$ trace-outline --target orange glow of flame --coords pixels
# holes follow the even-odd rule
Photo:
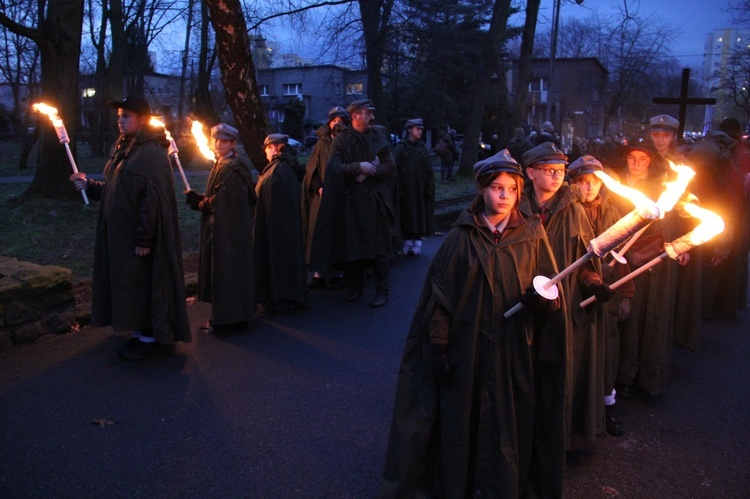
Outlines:
[[[604,172],[600,171],[596,171],[594,174],[600,179],[609,190],[629,200],[634,204],[636,208],[647,206],[653,207],[656,204],[644,194],[636,189],[626,186],[622,184]]]
[[[215,162],[216,158],[214,152],[211,150],[208,139],[203,131],[204,127],[203,124],[198,121],[192,121],[191,131],[193,136],[200,151],[206,158]]]
[[[698,206],[692,203],[686,203],[682,206],[690,215],[700,220],[700,224],[689,233],[690,244],[697,246],[708,241],[717,235],[724,231],[724,222],[720,216],[704,208]]]
[[[667,212],[671,211],[684,192],[688,185],[695,175],[695,171],[685,165],[675,165],[672,161],[668,161],[670,167],[677,175],[676,180],[669,182],[665,182],[665,189],[659,197],[657,204],[660,210],[662,219]]]
[[[173,139],[170,132],[166,128],[166,126],[164,122],[155,117],[151,117],[149,124],[152,126],[156,127],[160,127],[164,129],[165,134],[168,141],[172,142],[174,140]]]
[[[52,122],[53,126],[58,127],[63,126],[63,122],[59,117],[57,108],[47,105],[43,103],[36,103],[32,105],[33,109],[43,114],[47,115]]]

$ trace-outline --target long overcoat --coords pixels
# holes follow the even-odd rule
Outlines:
[[[563,387],[565,364],[564,308],[546,316],[533,316],[526,308],[507,319],[502,314],[516,304],[536,274],[553,275],[557,270],[552,252],[538,218],[526,221],[515,210],[497,247],[490,231],[467,211],[463,211],[431,263],[405,343],[397,383],[395,403],[379,497],[397,498],[408,497],[522,497],[530,493],[545,497],[561,497],[564,470]],[[452,373],[446,382],[437,381],[432,372],[430,327],[436,306],[442,308],[451,317],[447,349]]]
[[[394,156],[397,169],[398,179],[400,226],[402,234],[430,235],[434,234],[434,216],[435,194],[434,176],[429,151],[422,141],[414,141],[406,139],[394,147]]]
[[[308,299],[307,276],[304,259],[304,244],[302,232],[300,182],[296,172],[297,158],[285,151],[273,158],[262,171],[256,186],[257,201],[254,238],[256,258],[256,276],[258,299],[263,303],[289,301],[302,305],[306,304]]]
[[[216,325],[227,325],[253,320],[255,308],[255,279],[253,237],[256,197],[255,187],[250,168],[235,152],[228,156],[219,159],[209,174],[205,195],[209,208],[204,210],[201,217],[198,300],[211,303],[211,324]]]
[[[173,173],[166,151],[168,144],[163,131],[149,127],[132,137],[122,136],[116,145],[111,158],[104,167],[104,182],[90,182],[87,191],[100,201],[96,231],[92,283],[92,325],[101,327],[110,325],[117,331],[150,329],[155,339],[164,345],[170,345],[177,341],[190,342],[191,336],[186,307],[182,251]],[[137,256],[134,249],[138,247],[150,247],[149,256]]]

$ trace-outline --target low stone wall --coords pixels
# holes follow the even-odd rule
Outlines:
[[[79,313],[75,306],[75,298],[73,290],[73,276],[71,270],[55,266],[44,266],[0,256],[0,350],[8,348],[14,344],[33,341],[44,334],[64,334],[77,326]]]

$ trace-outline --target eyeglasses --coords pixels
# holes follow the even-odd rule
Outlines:
[[[535,168],[533,169],[542,171],[545,176],[552,177],[563,177],[566,173],[565,169],[540,168]]]

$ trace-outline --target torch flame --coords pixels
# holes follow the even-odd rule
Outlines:
[[[149,123],[151,126],[163,128],[165,133],[166,139],[172,143],[173,139],[170,132],[169,131],[166,127],[165,123],[157,118],[152,116]]]
[[[33,109],[39,112],[48,116],[52,123],[55,128],[63,127],[63,123],[58,114],[57,108],[47,105],[43,103],[36,103],[32,105]]]
[[[676,180],[669,182],[665,182],[665,189],[659,197],[657,204],[660,210],[662,219],[666,213],[671,211],[684,192],[688,185],[695,175],[695,171],[684,164],[676,165],[671,161],[667,161],[670,167],[677,175]]]
[[[647,197],[647,196],[636,189],[626,186],[622,184],[601,170],[593,173],[601,179],[607,188],[611,191],[629,200],[634,204],[636,208],[644,206],[653,206],[654,202]]]
[[[700,224],[689,233],[690,239],[690,243],[697,246],[706,242],[724,231],[724,222],[720,216],[710,211],[691,203],[686,203],[683,208],[692,216],[700,220]]]
[[[208,139],[203,131],[203,124],[198,121],[193,121],[192,123],[191,130],[192,134],[196,141],[198,147],[200,151],[206,158],[215,162],[216,158],[214,153],[210,148]]]

